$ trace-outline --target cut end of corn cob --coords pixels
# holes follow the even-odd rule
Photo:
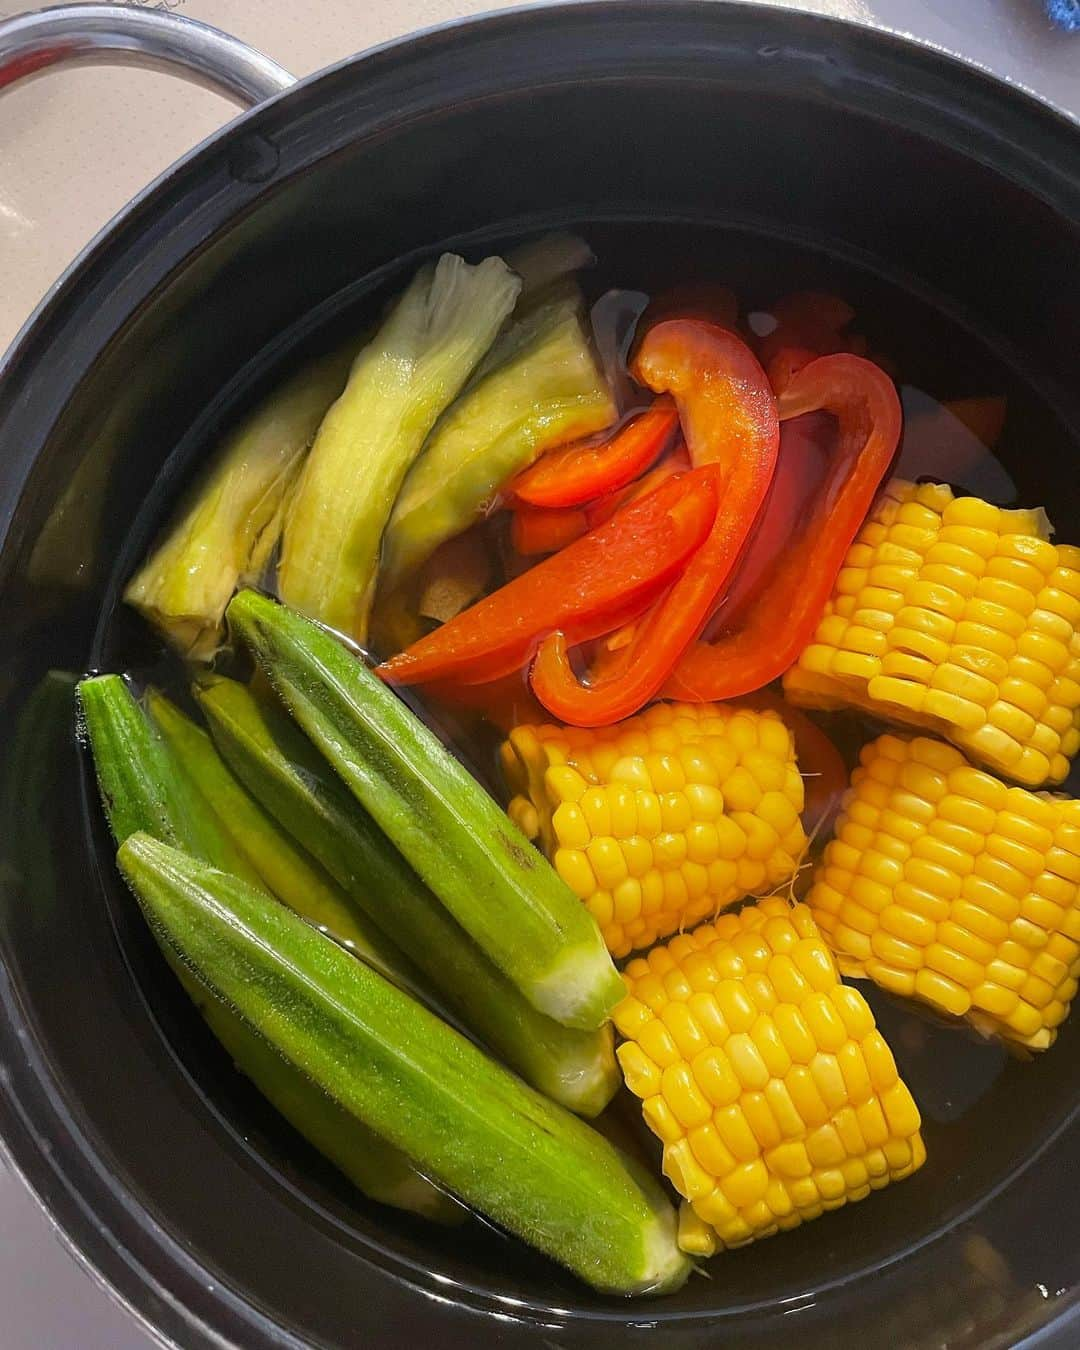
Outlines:
[[[516,727],[502,747],[502,768],[513,795],[508,813],[528,837],[538,839],[555,868],[593,915],[613,956],[620,957],[705,918],[746,895],[765,893],[793,878],[807,843],[800,816],[805,801],[790,732],[777,713],[717,704],[657,704],[639,716],[610,727],[593,729],[551,725]]]
[[[817,708],[852,707],[939,733],[987,766],[1031,787],[1063,781],[1080,743],[1080,548],[1049,543],[1049,524],[1042,509],[1009,511],[971,497],[956,498],[947,486],[894,480],[887,486],[853,544],[814,637],[783,681],[790,701]]]
[[[629,994],[613,1015],[624,1040],[617,1053],[629,1089],[642,1100],[645,1121],[663,1142],[663,1171],[684,1199],[678,1238],[684,1251],[704,1256],[788,1229],[912,1174],[926,1160],[919,1112],[861,994],[840,982],[834,962],[807,907],[772,897],[679,937],[628,964],[624,976]]]
[[[817,870],[807,901],[846,973],[868,977],[887,991],[915,998],[1034,1050],[1048,1048],[1067,1013],[1080,976],[1080,801],[1025,791],[972,766],[957,749],[927,738],[905,739],[886,734],[863,749],[831,841]]]

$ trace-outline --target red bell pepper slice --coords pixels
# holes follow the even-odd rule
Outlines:
[[[635,378],[649,387],[674,394],[693,463],[714,465],[722,487],[716,522],[698,553],[662,599],[638,622],[616,670],[583,687],[569,663],[568,648],[576,644],[572,632],[554,631],[540,646],[531,675],[532,690],[552,714],[567,722],[587,726],[606,725],[632,715],[661,689],[682,653],[697,638],[727,583],[765,497],[774,472],[779,440],[777,410],[765,373],[746,344],[734,334],[714,324],[693,320],[670,320],[648,331],[635,361]]]
[[[689,471],[692,467],[685,447],[680,443],[653,468],[628,485],[606,493],[583,507],[546,509],[521,505],[513,512],[511,524],[511,542],[516,552],[524,557],[557,551],[607,521],[626,503],[640,499],[675,474]]]
[[[844,332],[854,318],[854,310],[846,301],[827,293],[806,291],[791,293],[776,301],[767,311],[776,321],[776,328],[756,339],[755,348],[764,367],[768,369],[779,352],[786,348],[800,348],[824,355],[848,350],[849,339]]]
[[[655,489],[674,474],[689,471],[692,467],[688,453],[684,445],[680,443],[653,468],[632,484],[615,492],[606,494],[585,508],[589,529],[595,528],[609,519],[625,503],[639,499]]]
[[[379,667],[379,674],[392,683],[409,684],[454,678],[470,684],[496,679],[526,664],[541,639],[556,629],[568,633],[574,643],[586,642],[635,616],[667,587],[701,545],[716,520],[718,497],[715,470],[707,469],[674,477],[644,499],[626,505],[610,521],[522,574]]]
[[[664,691],[669,697],[697,701],[725,700],[762,688],[789,668],[812,637],[852,541],[865,518],[896,451],[902,426],[901,405],[892,381],[873,362],[844,353],[819,358],[799,372],[778,401],[779,416],[785,421],[821,410],[832,413],[839,425],[824,480],[805,498],[799,484],[814,484],[801,456],[782,453],[778,470],[778,524],[767,509],[742,566],[754,580],[736,590],[720,616],[725,631],[715,641],[698,643],[683,655]]]
[[[586,511],[579,507],[554,508],[550,509],[522,505],[513,510],[511,522],[511,543],[516,552],[524,557],[556,552],[588,533],[590,526]]]
[[[574,444],[547,453],[515,478],[510,489],[516,500],[536,507],[563,508],[582,505],[605,493],[624,487],[635,479],[655,461],[674,437],[678,427],[678,413],[671,399],[658,399],[652,407],[624,424],[609,438],[599,443]]]
[[[801,533],[805,514],[825,484],[836,437],[836,420],[824,411],[782,421],[777,466],[767,499],[759,515],[730,584],[703,631],[703,639],[709,640],[738,625],[742,614],[766,583],[779,557]]]

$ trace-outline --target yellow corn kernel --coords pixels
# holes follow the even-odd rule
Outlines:
[[[849,707],[939,733],[988,766],[1030,787],[1063,780],[1080,738],[1080,572],[1069,564],[1076,551],[1049,542],[1042,512],[1003,510],[974,498],[955,498],[945,485],[912,485],[898,480],[888,484],[858,536],[814,636],[784,680],[791,701],[824,708]]]
[[[679,936],[625,967],[626,998],[613,1015],[619,1031],[628,1038],[617,1053],[630,1090],[641,1098],[644,1118],[663,1143],[663,1171],[682,1198],[679,1241],[687,1251],[708,1255],[795,1226],[915,1171],[924,1158],[918,1111],[860,993],[842,983],[809,909],[774,896]]]
[[[642,1110],[647,1126],[666,1144],[676,1144],[683,1136],[683,1130],[672,1110],[661,1093],[644,1099]]]
[[[800,819],[805,797],[790,731],[776,713],[721,704],[655,704],[640,715],[611,727],[590,729],[552,725],[515,727],[500,750],[500,763],[512,793],[509,812],[537,840],[561,876],[594,915],[612,955],[620,957],[701,920],[748,895],[774,891],[791,880],[808,845]]]
[[[652,1096],[661,1090],[661,1073],[658,1067],[641,1049],[639,1045],[631,1041],[620,1046],[617,1053],[625,1081],[630,1091],[640,1098]]]
[[[980,1027],[1038,1050],[1050,1045],[1075,993],[1074,971],[1080,971],[1080,802],[1009,786],[967,763],[959,751],[941,742],[886,735],[864,747],[836,826],[836,837],[826,848],[806,899],[843,968],[867,977],[891,992],[921,1000],[954,1017],[970,1016]],[[868,796],[878,813],[878,830],[869,838],[851,833],[851,819]],[[911,788],[932,800],[929,819],[910,811]],[[896,831],[897,854],[886,854],[884,835]],[[876,1088],[883,1088],[869,1056],[866,1065]],[[884,886],[888,903],[879,906],[874,884]],[[893,1072],[883,1061],[878,1073]]]
[[[558,873],[571,889],[583,900],[587,900],[599,887],[586,855],[579,850],[559,848],[552,860]]]

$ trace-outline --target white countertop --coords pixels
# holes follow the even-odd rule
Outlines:
[[[0,123],[0,348],[5,345],[62,268],[115,211],[170,162],[233,115],[225,101],[162,75],[129,70],[79,69],[54,73],[4,95]],[[0,1341],[3,1350],[148,1350],[152,1338],[76,1263],[22,1184],[0,1161]],[[786,0],[787,6],[875,23],[940,45],[1032,89],[1058,105],[1080,116],[1080,34],[1070,38],[1049,25],[1040,0]],[[220,26],[258,47],[299,76],[382,40],[451,18],[498,7],[498,0],[245,0],[158,0],[158,5]],[[22,10],[25,4],[0,1],[0,19]]]

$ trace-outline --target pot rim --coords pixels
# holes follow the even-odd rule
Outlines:
[[[553,24],[596,30],[597,22],[620,24],[662,15],[668,32],[700,25],[715,31],[750,21],[763,38],[776,34],[785,60],[805,59],[809,80],[822,93],[835,81],[816,50],[831,41],[857,45],[883,73],[859,77],[922,107],[924,115],[944,111],[927,90],[920,94],[889,83],[884,66],[918,66],[948,87],[949,112],[957,127],[965,123],[997,139],[1048,193],[1057,183],[1073,217],[1080,219],[1080,176],[1051,160],[1056,143],[1076,155],[1080,121],[1020,84],[935,44],[871,23],[735,0],[543,0],[533,4],[457,19],[406,34],[336,62],[224,125],[165,170],[102,228],[54,282],[0,359],[0,441],[19,447],[0,482],[0,550],[4,547],[39,437],[18,431],[31,425],[32,381],[55,391],[49,410],[53,422],[112,332],[227,221],[256,206],[260,197],[290,175],[295,163],[256,185],[221,172],[224,147],[279,120],[287,140],[290,124],[283,111],[323,103],[336,85],[380,68],[408,79],[410,65],[448,45],[475,44],[499,35],[519,39]],[[227,1288],[152,1217],[141,1200],[114,1175],[76,1119],[35,1040],[33,1029],[0,955],[0,1148],[82,1265],[158,1340],[182,1336],[185,1344],[303,1345],[274,1319]],[[64,366],[48,353],[57,335],[79,324],[94,293],[156,220],[155,254],[128,287],[110,291],[94,326],[101,337],[82,370]],[[353,124],[338,144],[300,150],[305,164],[372,133],[372,125]],[[973,103],[994,105],[1001,122],[1027,120],[1022,132],[1009,135],[968,110]],[[188,221],[181,241],[167,239],[169,215]],[[1053,1321],[1075,1323],[1076,1303]],[[1045,141],[1044,153],[1024,143],[1027,136]],[[445,104],[453,95],[449,85],[440,96]]]

